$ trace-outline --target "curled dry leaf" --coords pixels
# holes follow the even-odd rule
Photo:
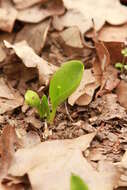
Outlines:
[[[10,111],[22,105],[23,103],[23,99],[21,95],[17,92],[10,86],[8,86],[3,78],[0,78],[0,90],[1,88],[0,95],[0,114],[2,114],[8,111]]]
[[[95,39],[95,44],[97,55],[97,56],[93,63],[93,68],[95,75],[96,79],[97,77],[98,82],[101,82],[101,86],[99,92],[98,90],[97,97],[98,95],[102,96],[104,93],[108,92],[112,92],[111,91],[116,88],[119,83],[118,75],[118,71],[111,65],[110,55],[107,48],[106,47],[103,42],[100,42]]]
[[[40,5],[36,5],[20,11],[18,12],[17,19],[24,22],[35,23],[37,23],[45,19],[50,16],[59,15],[63,14],[65,9],[64,8],[62,0],[51,0],[53,1],[48,1],[46,5],[45,3],[46,8]]]
[[[10,166],[11,165],[15,150],[15,144],[18,144],[19,142],[17,137],[15,131],[14,127],[10,126],[5,126],[7,127],[4,127],[2,136],[0,138],[0,143],[1,141],[0,146],[1,144],[0,149],[1,149],[0,152],[1,157],[0,168],[0,181],[2,181],[2,180],[7,174],[8,170]]]
[[[48,31],[50,26],[51,21],[49,18],[48,20],[41,22],[37,24],[26,24],[23,29],[19,31],[20,32],[16,35],[15,42],[15,43],[25,40],[34,50],[37,54],[40,53],[45,44],[45,42],[47,38]],[[36,38],[35,36],[36,33]]]
[[[74,105],[75,101],[78,105],[87,105],[91,102],[94,92],[97,87],[99,87],[99,86],[96,82],[95,78],[92,73],[91,69],[85,69],[84,72],[83,77],[81,81],[79,86],[73,94],[69,97],[68,102],[70,105]]]
[[[51,64],[50,64],[42,58],[37,55],[32,48],[28,45],[26,41],[22,41],[13,45],[12,45],[6,41],[4,41],[5,46],[8,48],[12,48],[15,52],[18,57],[22,60],[26,67],[31,68],[37,68],[39,73],[39,75],[40,83],[43,84],[47,85],[52,74],[56,71],[57,67]]]
[[[127,109],[127,82],[126,82],[122,80],[121,80],[119,84],[116,89],[116,93],[118,97],[118,101],[120,102],[120,105]]]
[[[30,0],[32,1],[26,0],[13,0],[13,1],[16,6],[16,8],[20,9],[24,9],[29,7],[35,4],[40,3],[46,2],[48,0]]]
[[[109,1],[111,0],[103,1],[99,0],[96,2],[96,6],[94,0],[88,1],[90,0],[80,0],[76,1],[70,0],[63,0],[65,8],[68,10],[66,14],[60,17],[56,17],[54,20],[54,25],[57,29],[61,29],[64,27],[75,26],[75,25],[79,27],[80,31],[83,33],[87,31],[91,28],[93,27],[92,18],[94,21],[96,30],[100,30],[106,21],[111,24],[116,25],[122,24],[126,22],[127,14],[127,12],[126,7],[121,5],[119,1],[120,0],[115,0]]]
[[[6,0],[2,0],[1,4],[0,5],[0,29],[7,32],[12,32],[13,27],[17,16],[17,11],[13,6],[11,2],[12,1]]]

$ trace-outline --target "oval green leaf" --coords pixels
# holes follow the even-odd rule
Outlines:
[[[84,68],[84,66],[82,62],[80,61],[74,60],[72,61],[66,62],[53,76],[50,82],[49,93],[50,98],[52,106],[52,109],[55,110],[58,105],[59,105],[69,97],[76,89],[80,83],[83,74]]]
[[[84,183],[84,182],[79,176],[72,174],[71,177],[71,181],[70,186],[71,186],[70,190],[89,190],[88,186]]]

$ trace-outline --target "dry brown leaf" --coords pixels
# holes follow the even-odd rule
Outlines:
[[[98,82],[101,82],[101,86],[99,92],[98,91],[97,96],[100,95],[101,97],[104,93],[108,92],[110,92],[115,88],[116,88],[119,83],[118,75],[118,71],[111,65],[110,55],[107,48],[106,47],[103,42],[100,42],[95,39],[94,38],[95,44],[97,55],[96,59],[95,59],[93,64],[93,68],[95,75],[96,79],[97,77]]]
[[[68,27],[70,28],[66,29],[60,33],[61,38],[62,38],[66,45],[76,48],[81,48],[85,47],[83,45],[83,41],[79,30],[78,27],[72,26],[74,27]]]
[[[64,27],[75,26],[75,25],[79,27],[80,31],[83,33],[87,31],[91,28],[93,27],[92,18],[94,21],[96,30],[100,30],[106,21],[111,24],[116,25],[122,24],[126,22],[127,20],[127,8],[124,6],[120,4],[119,0],[114,0],[110,1],[110,0],[105,1],[99,0],[95,3],[95,1],[93,0],[79,0],[75,1],[71,0],[63,0],[65,7],[68,10],[65,15],[64,15],[60,17],[56,17],[53,22],[55,27],[58,29],[62,29]]]
[[[1,4],[0,5],[0,29],[7,32],[12,32],[13,27],[17,16],[17,11],[12,5],[11,1],[7,0],[2,0]]]
[[[48,1],[46,5],[45,3],[45,7],[44,7],[40,5],[36,5],[20,11],[18,12],[17,19],[24,22],[35,23],[37,23],[45,19],[50,16],[59,15],[63,14],[65,9],[64,8],[62,0],[51,0],[53,1]]]
[[[0,181],[2,181],[2,180],[7,174],[8,170],[10,166],[11,165],[15,150],[15,144],[19,142],[18,141],[15,131],[14,127],[10,126],[6,126],[5,128],[4,126],[3,133],[0,140],[1,142],[1,155],[0,170]]]
[[[48,31],[50,26],[51,20],[47,20],[40,23],[36,24],[26,24],[22,30],[21,29],[17,35],[16,34],[15,43],[25,40],[28,44],[33,48],[36,53],[41,53],[41,51],[45,44],[45,42],[47,38]],[[36,37],[35,35],[36,33]]]
[[[127,37],[127,24],[122,25],[118,26],[104,25],[103,27],[98,33],[98,39],[104,42],[125,42]],[[85,35],[88,37],[92,37],[94,36],[93,32],[89,32]]]
[[[46,0],[13,0],[13,1],[16,6],[16,8],[21,9],[27,8],[35,4],[42,2],[42,3],[48,1]]]
[[[8,48],[12,48],[15,52],[18,57],[22,60],[26,67],[31,68],[37,68],[39,73],[39,75],[40,83],[43,84],[47,85],[52,74],[56,71],[57,67],[51,64],[50,64],[42,58],[40,57],[36,54],[35,53],[32,48],[28,45],[26,41],[22,41],[13,45],[12,45],[6,41],[4,41],[6,47]]]
[[[92,167],[83,156],[81,152],[85,150],[89,145],[96,133],[92,133],[72,140],[60,140],[50,141],[44,142],[32,148],[23,149],[19,149],[15,154],[14,163],[13,161],[12,166],[8,172],[12,175],[20,176],[26,173],[28,174],[32,187],[32,189],[40,190],[45,189],[50,190],[55,189],[55,190],[59,189],[68,190],[70,189],[70,176],[72,172],[82,177],[88,185],[91,190],[112,190],[117,183],[117,178],[118,180],[119,173],[115,167],[111,164],[107,163],[103,163],[99,168],[99,172],[92,168]],[[107,165],[108,173],[104,171]]]
[[[1,87],[0,96],[0,114],[2,114],[8,111],[10,111],[22,105],[23,103],[23,99],[21,95],[17,92],[10,86],[8,86],[3,78],[0,78],[0,89]]]
[[[78,105],[87,105],[91,102],[95,89],[99,86],[96,82],[95,78],[92,73],[91,69],[85,69],[84,72],[82,79],[79,86],[73,94],[69,97],[68,102],[70,105],[74,105],[75,101]]]
[[[116,89],[116,93],[118,97],[118,101],[120,102],[120,105],[127,109],[127,83],[124,81],[122,79]]]
[[[104,95],[100,98],[98,98],[93,102],[91,104],[92,107],[98,109],[98,110],[100,113],[100,114],[97,118],[97,120],[106,121],[116,118],[117,118],[125,120],[127,119],[127,116],[125,108],[123,108],[123,107],[119,105],[118,101],[117,96],[116,94],[108,94]]]

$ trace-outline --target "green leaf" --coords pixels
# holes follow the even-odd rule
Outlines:
[[[84,183],[84,181],[78,176],[73,174],[71,175],[71,179],[70,188],[71,186],[70,190],[89,190],[88,186]]]
[[[122,53],[124,57],[127,57],[127,48],[125,48],[121,50],[121,55]]]
[[[31,90],[27,90],[26,94],[25,95],[25,101],[29,106],[39,108],[40,104],[40,99],[37,93]]]
[[[49,119],[50,111],[50,110],[47,97],[48,96],[44,95],[43,96],[41,100],[41,117],[44,118],[44,117],[48,119]]]
[[[75,60],[67,62],[66,63],[62,65],[60,69],[54,74],[50,82],[49,93],[50,98],[52,106],[52,110],[53,112],[51,115],[51,120],[54,118],[57,106],[59,105],[67,99],[76,89],[80,83],[83,73],[84,67],[82,62],[80,61]]]
[[[115,66],[116,68],[122,70],[124,66],[123,63],[116,63]]]

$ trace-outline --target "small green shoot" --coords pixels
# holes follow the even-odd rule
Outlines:
[[[40,99],[37,93],[31,90],[28,90],[25,95],[25,100],[28,105],[36,108],[40,116],[40,118],[46,118],[48,122],[52,123],[54,119],[56,113],[57,107],[69,97],[76,89],[80,83],[80,81],[81,81],[84,69],[82,62],[74,60],[75,61],[71,61],[67,62],[57,71],[56,72],[53,76],[50,82],[49,89],[49,95],[51,103],[51,108],[50,108],[47,97],[46,95],[43,96],[41,100]]]
[[[87,183],[86,185],[85,182],[78,176],[73,174],[71,175],[70,186],[70,190],[89,190],[88,185],[87,187]]]
[[[123,59],[122,62],[119,62],[115,64],[115,67],[122,72],[126,70],[127,72],[127,63],[126,65],[125,60],[127,56],[127,48],[125,48],[121,50],[121,54],[123,55]]]

